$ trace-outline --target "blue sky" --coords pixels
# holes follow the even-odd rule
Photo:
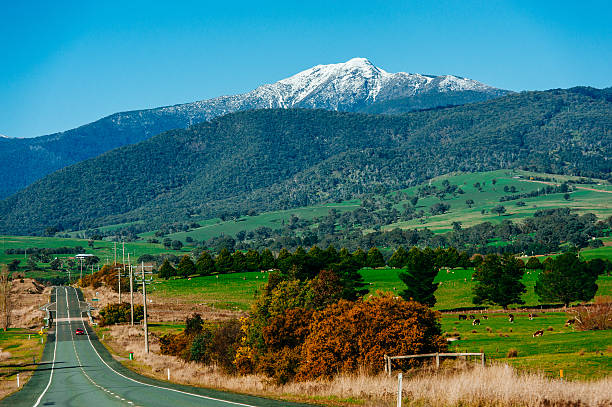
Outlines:
[[[612,86],[612,8],[611,2],[516,1],[348,1],[268,2],[142,1],[116,2],[108,0],[101,5],[83,4],[95,2],[12,2],[3,4],[0,20],[0,133],[12,137],[31,137],[69,129],[115,112],[181,103],[248,91],[259,85],[276,81],[314,65],[346,61],[353,57],[367,57],[376,65],[390,72],[403,71],[430,74],[452,74],[472,78],[496,87],[515,90],[529,90],[586,85],[598,87]]]

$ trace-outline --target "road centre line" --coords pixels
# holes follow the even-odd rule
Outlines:
[[[51,384],[53,376],[56,358],[56,354],[58,338],[58,327],[57,322],[55,326],[54,350],[53,359],[49,381],[47,385],[37,400],[33,407],[38,407],[42,399],[48,390]],[[56,304],[57,302],[57,295],[58,287],[56,287]]]
[[[142,385],[155,388],[174,392],[208,400],[220,402],[238,406],[249,407],[257,407],[252,405],[241,403],[224,400],[206,396],[191,393],[179,390],[168,388],[163,387],[141,382],[137,380],[128,377],[120,373],[115,370],[103,360],[101,356],[95,348],[92,342],[88,331],[86,328],[84,320],[82,320],[83,328],[87,335],[90,344],[95,352],[103,363],[112,371],[123,378]],[[78,300],[78,294],[76,288],[72,287],[73,288]]]

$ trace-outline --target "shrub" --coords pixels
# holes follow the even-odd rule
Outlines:
[[[206,328],[199,333],[193,340],[191,343],[189,360],[196,361],[201,363],[208,364],[212,361],[211,354],[211,346],[213,341],[214,335],[213,330]]]
[[[100,322],[100,326],[103,326],[121,323],[128,323],[131,319],[131,313],[130,304],[126,302],[120,303],[109,304],[101,309],[99,313],[101,318]],[[144,309],[142,305],[136,304],[134,306],[134,322],[138,322],[142,320],[144,316]]]
[[[183,332],[176,334],[167,334],[160,337],[160,350],[161,354],[166,355],[178,356],[184,358],[188,358],[189,354],[188,350],[192,339]]]
[[[416,302],[397,299],[390,295],[385,295],[366,302],[362,301],[352,302],[343,300],[321,311],[315,312],[310,327],[310,333],[303,346],[303,361],[298,375],[299,379],[313,379],[332,376],[336,373],[354,371],[361,367],[371,371],[380,371],[383,367],[383,355],[388,354],[402,355],[432,352],[445,349],[446,342],[442,336],[439,321],[439,314]]]
[[[589,307],[580,307],[574,310],[572,313],[575,320],[574,329],[582,331],[593,330],[601,330],[612,329],[612,301],[609,297],[605,298],[598,297],[596,303]]]
[[[240,324],[238,320],[231,320],[221,324],[214,332],[214,335],[210,345],[210,352],[211,360],[217,364],[225,373],[235,373],[236,369],[234,362],[236,358],[237,350],[240,345],[242,337],[242,332]]]

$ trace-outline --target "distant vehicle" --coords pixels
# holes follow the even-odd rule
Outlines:
[[[84,330],[79,328],[80,329],[76,329],[75,332],[76,335],[83,335],[85,334]]]

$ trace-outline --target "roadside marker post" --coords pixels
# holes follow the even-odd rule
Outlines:
[[[397,407],[402,407],[402,383],[403,375],[404,374],[400,373],[398,375],[398,390]]]
[[[18,373],[16,377],[17,379],[17,386],[19,389],[20,385],[20,380],[19,375]]]
[[[170,368],[167,368],[167,373],[168,381],[170,381]]]

